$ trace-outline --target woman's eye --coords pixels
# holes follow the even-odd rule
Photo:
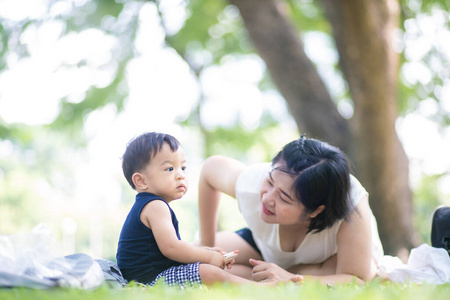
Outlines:
[[[282,199],[284,198],[280,196],[280,199],[284,202],[288,204],[290,204],[290,202],[284,199]]]

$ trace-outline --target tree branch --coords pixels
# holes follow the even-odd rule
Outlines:
[[[324,140],[339,147],[348,153],[350,137],[348,122],[339,113],[315,67],[306,55],[300,36],[279,9],[277,1],[273,0],[229,0],[232,4],[238,7],[250,37],[259,54],[265,62],[273,80],[284,97],[300,131],[307,134],[311,137],[316,137]]]

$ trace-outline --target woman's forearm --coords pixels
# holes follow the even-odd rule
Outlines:
[[[337,259],[337,255],[332,256],[322,263],[316,264],[301,264],[293,266],[287,269],[290,272],[295,274],[299,274],[319,276],[333,275],[336,274]]]
[[[337,255],[333,255],[322,263],[318,264],[301,264],[288,268],[288,271],[295,274],[301,274],[304,278],[304,282],[317,281],[326,284],[334,284],[338,283],[342,284],[355,282],[359,284],[363,284],[366,282],[364,280],[355,275],[347,274],[336,274],[337,268]]]
[[[221,193],[214,188],[210,183],[208,179],[208,170],[204,168],[201,173],[199,181],[199,204],[199,214],[200,236],[200,245],[206,246],[213,247],[215,243],[215,234],[217,226],[218,220],[218,211]]]
[[[212,156],[205,160],[200,176],[199,183],[199,209],[200,231],[200,239],[201,245],[213,247],[215,243],[215,233],[217,228],[219,203],[222,193],[224,193],[232,197],[235,197],[235,186],[237,178],[244,168],[245,166],[239,161],[229,158],[221,156]]]

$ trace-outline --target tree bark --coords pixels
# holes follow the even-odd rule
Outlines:
[[[337,48],[340,56],[340,65],[347,80],[354,103],[354,115],[351,121],[352,134],[355,146],[354,150],[358,176],[370,194],[370,202],[378,221],[385,251],[390,254],[397,254],[401,248],[409,249],[417,244],[412,225],[412,195],[409,185],[409,162],[395,130],[395,123],[398,115],[397,106],[399,54],[394,51],[394,33],[398,27],[400,10],[398,0],[322,0],[325,13],[332,26]]]
[[[317,71],[305,54],[299,35],[280,11],[277,0],[230,0],[238,8],[253,44],[265,62],[275,83],[286,100],[300,130],[310,132],[350,153],[356,164],[356,174],[370,194],[370,203],[378,222],[378,228],[386,254],[395,254],[403,248],[409,249],[417,245],[412,225],[412,195],[409,185],[408,160],[395,130],[395,123],[397,116],[397,82],[399,58],[393,49],[393,36],[399,20],[399,0],[322,0],[325,13],[331,24],[337,48],[340,55],[340,64],[354,102],[354,115],[350,122],[351,126],[339,114]]]
[[[253,44],[265,62],[278,89],[285,99],[301,133],[305,133],[309,136],[324,140],[340,148],[348,153],[350,141],[350,131],[348,121],[340,115],[314,65],[306,56],[302,42],[299,35],[278,9],[276,1],[270,0],[232,0],[231,3],[238,7],[243,20]]]

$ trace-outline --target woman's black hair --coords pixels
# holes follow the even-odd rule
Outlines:
[[[177,151],[180,144],[176,138],[168,134],[153,132],[147,132],[135,138],[128,143],[126,150],[122,158],[122,169],[125,177],[132,188],[135,189],[135,186],[132,180],[133,173],[143,170],[154,156],[159,152],[165,142],[169,145],[172,152]]]
[[[291,142],[285,145],[281,151],[273,158],[271,165],[280,164],[276,169],[287,173],[293,175],[297,176],[292,187],[297,198],[306,208],[306,213],[312,213],[321,205],[326,206],[322,212],[312,219],[307,232],[314,231],[319,232],[333,225],[337,220],[348,219],[349,213],[353,208],[349,195],[350,183],[350,169],[347,157],[341,150],[324,142],[302,136],[300,139]]]

